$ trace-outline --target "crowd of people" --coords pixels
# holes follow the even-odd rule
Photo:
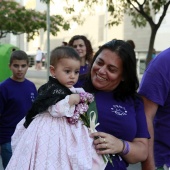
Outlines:
[[[51,170],[55,169],[74,170],[127,170],[128,165],[140,162],[142,170],[168,170],[170,167],[170,144],[168,134],[170,130],[169,120],[170,100],[170,85],[169,60],[170,48],[167,49],[162,52],[149,63],[140,83],[138,79],[135,50],[135,43],[131,40],[126,41],[114,39],[104,44],[94,53],[90,40],[85,35],[74,35],[68,42],[63,42],[61,46],[54,49],[50,55],[50,76],[48,82],[43,85],[37,90],[34,84],[25,78],[29,63],[27,54],[24,51],[18,50],[12,52],[9,66],[12,71],[13,75],[9,78],[0,84],[0,137],[1,155],[4,169],[9,170],[16,170],[20,169],[29,170],[40,170],[46,169]],[[38,58],[36,62],[38,69]]]

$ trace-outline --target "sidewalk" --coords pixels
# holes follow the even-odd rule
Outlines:
[[[35,85],[37,89],[41,86],[47,82],[47,80],[46,79],[42,79],[32,78],[27,77],[28,80],[32,81]]]
[[[42,66],[42,70],[37,71],[35,68],[34,64],[32,67],[29,67],[26,75],[26,78],[34,83],[37,89],[42,85],[46,83],[47,82],[47,78],[46,73],[47,75],[47,69],[43,67]],[[37,78],[32,76],[34,75],[29,75],[30,70],[31,71],[36,71],[38,73],[39,71],[42,75],[42,72],[45,76],[42,78]]]
[[[2,160],[0,155],[0,170],[4,170],[2,164]]]

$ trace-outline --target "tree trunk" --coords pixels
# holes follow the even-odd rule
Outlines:
[[[146,59],[146,67],[152,59],[152,57],[154,45],[155,40],[158,28],[160,28],[156,25],[152,25],[151,28],[151,34],[150,38],[148,51]]]

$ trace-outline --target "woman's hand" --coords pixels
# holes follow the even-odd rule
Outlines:
[[[127,162],[132,164],[145,161],[148,155],[148,139],[144,138],[136,138],[131,142],[127,141],[129,145],[129,150],[127,154],[125,155],[121,155],[122,150],[123,152],[124,146],[123,142],[119,139],[109,134],[101,132],[94,132],[96,133],[92,133],[90,136],[94,138],[94,143],[96,150],[97,153],[100,154],[120,154]]]
[[[94,138],[94,142],[93,142],[95,146],[95,148],[98,154],[114,154],[122,152],[124,146],[123,142],[119,139],[109,134],[102,132],[94,132],[96,133],[92,133],[90,136]]]

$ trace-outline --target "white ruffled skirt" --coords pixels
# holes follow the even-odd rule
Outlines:
[[[98,155],[95,150],[93,144],[93,139],[89,137],[89,132],[87,128],[79,120],[76,125],[72,125],[68,123],[66,117],[57,118],[50,115],[48,111],[41,114],[39,114],[31,123],[27,129],[24,128],[23,124],[25,120],[21,120],[18,125],[12,138],[12,143],[13,155],[6,169],[7,170],[101,170],[105,169],[106,165],[103,160],[101,155]]]

